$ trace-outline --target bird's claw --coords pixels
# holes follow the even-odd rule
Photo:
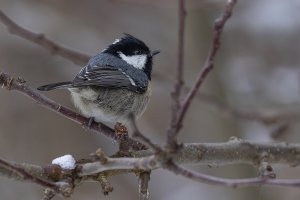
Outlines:
[[[126,127],[126,126],[121,123],[118,122],[116,123],[114,128],[117,139],[118,140],[123,140],[127,138],[128,136],[128,131]]]

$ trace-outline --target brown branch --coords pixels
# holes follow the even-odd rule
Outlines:
[[[169,162],[163,167],[169,170],[178,175],[181,175],[190,179],[204,183],[215,185],[219,185],[233,187],[245,187],[254,186],[265,185],[276,186],[295,187],[299,187],[300,185],[300,179],[271,179],[263,177],[250,178],[240,179],[234,179],[222,178],[205,174],[190,170],[186,168],[177,165],[171,162]]]
[[[138,178],[139,186],[139,195],[141,200],[148,200],[149,194],[148,184],[150,180],[150,175],[151,171],[145,171],[140,173]]]
[[[181,129],[183,120],[188,109],[190,105],[198,90],[209,73],[213,68],[214,66],[214,61],[216,54],[218,51],[220,47],[220,38],[225,24],[230,17],[232,13],[233,8],[237,1],[238,0],[228,0],[225,7],[224,11],[221,16],[217,19],[216,19],[214,24],[213,39],[212,43],[210,47],[208,55],[206,61],[204,65],[200,71],[195,83],[185,98],[178,112],[176,125],[176,129],[168,135],[168,141],[172,141],[172,142],[168,144],[174,147],[175,146],[173,145],[177,143],[177,136],[180,129]]]
[[[109,193],[113,191],[113,188],[107,178],[107,177],[104,173],[100,173],[96,179],[101,185],[102,189],[104,195],[108,195]]]
[[[131,123],[133,130],[132,136],[136,139],[143,144],[147,146],[153,150],[158,153],[163,151],[162,150],[158,145],[157,145],[152,142],[151,141],[151,140],[142,134],[139,130],[136,124],[136,120],[135,122],[133,115],[131,115]]]
[[[179,113],[178,122],[178,132],[182,125],[182,122],[189,107],[198,90],[209,73],[213,68],[214,66],[214,61],[216,54],[218,51],[220,47],[220,38],[225,24],[232,14],[232,11],[237,1],[238,0],[228,0],[223,13],[215,22],[214,24],[213,41],[210,47],[209,53],[205,63],[198,76],[195,83],[183,102],[182,107]]]
[[[1,159],[0,160],[0,165],[11,173],[15,173],[15,174],[20,177],[17,179],[28,180],[37,184],[45,187],[50,188],[56,192],[58,192],[60,191],[59,186],[54,183],[49,181],[45,179],[43,179],[28,172],[23,167],[12,164]]]
[[[150,150],[137,151],[132,153],[133,158],[123,157],[118,158],[106,157],[105,162],[99,162],[99,160],[93,160],[83,163],[77,162],[76,170],[71,173],[74,178],[79,179],[75,181],[75,187],[82,181],[94,180],[102,172],[105,176],[109,176],[128,173],[154,170],[160,168],[164,168],[170,170],[175,173],[204,183],[234,187],[262,185],[293,186],[300,186],[300,179],[269,179],[275,176],[269,176],[269,163],[274,163],[283,164],[291,166],[298,166],[300,162],[300,144],[294,144],[278,143],[270,144],[258,143],[245,141],[233,138],[225,143],[215,143],[183,144],[181,149],[177,152],[171,155],[172,160],[167,157],[163,158],[158,155],[154,155]],[[245,163],[265,168],[268,172],[259,177],[242,179],[229,179],[212,176],[192,171],[178,165],[221,165],[236,164],[238,163]],[[4,167],[0,163],[0,176],[5,176],[15,180],[21,180],[19,174],[11,168]],[[42,177],[46,176],[46,170],[42,171],[42,167],[34,167],[38,169],[36,173],[32,173],[33,170],[27,171],[33,176]],[[24,165],[16,165],[25,170]],[[18,176],[11,176],[12,173]],[[61,179],[56,180],[61,182]]]
[[[25,84],[25,82],[22,78],[15,79],[9,75],[0,71],[0,85],[5,88],[9,90],[15,90],[25,95],[30,98],[36,102],[40,105],[73,121],[83,126],[88,126],[89,129],[97,133],[100,133],[111,139],[115,139],[115,131],[105,125],[101,123],[93,122],[89,126],[89,119],[78,113],[72,110],[57,103],[43,95],[34,90]],[[143,145],[138,142],[134,140],[129,138],[128,143],[132,149],[138,150],[145,149],[144,145]]]
[[[88,55],[81,53],[75,51],[64,47],[52,41],[42,34],[35,33],[23,28],[17,24],[13,21],[6,15],[0,10],[0,21],[8,28],[9,32],[20,37],[30,41],[49,50],[52,54],[59,55],[75,63],[75,64],[82,65],[86,64],[90,58]]]
[[[184,40],[185,18],[186,13],[185,6],[185,0],[179,0],[179,8],[178,13],[179,17],[178,36],[178,53],[177,58],[178,56],[177,67],[177,78],[173,91],[171,95],[173,100],[172,105],[172,116],[170,126],[167,132],[167,142],[169,145],[168,149],[172,150],[176,149],[176,145],[177,145],[174,135],[176,131],[177,127],[178,115],[178,110],[179,112],[181,106],[180,103],[180,99],[181,95],[182,87],[184,83],[183,79],[184,73],[183,69],[184,67]]]
[[[218,51],[220,47],[220,39],[223,28],[226,22],[232,14],[232,10],[236,2],[236,0],[228,0],[227,4],[226,4],[224,12],[221,17],[216,20],[214,26],[213,42],[212,42],[207,59],[203,67],[200,72],[196,81],[194,85],[188,94],[183,103],[182,108],[179,114],[178,125],[178,129],[180,129],[182,122],[187,110],[193,99],[196,93],[200,87],[210,71],[213,69],[214,65],[214,61],[216,54]]]

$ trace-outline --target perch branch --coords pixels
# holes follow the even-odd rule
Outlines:
[[[236,138],[232,138],[228,142],[222,143],[215,143],[183,144],[179,151],[171,155],[173,160],[163,160],[159,157],[153,154],[152,150],[144,150],[133,152],[131,158],[127,157],[115,158],[108,157],[105,162],[93,161],[86,163],[77,163],[77,165],[74,177],[82,178],[90,176],[94,176],[100,173],[104,173],[109,176],[115,171],[119,174],[143,170],[147,171],[162,168],[172,171],[176,174],[184,176],[194,180],[210,184],[234,187],[247,186],[264,185],[291,186],[300,187],[300,179],[270,179],[264,176],[251,178],[239,179],[222,178],[208,175],[193,171],[178,165],[223,165],[243,163],[261,167],[261,163],[278,164],[282,164],[292,166],[299,166],[300,162],[300,144],[275,143],[271,144],[244,141]],[[4,176],[16,180],[24,180],[19,178],[19,174],[10,168],[0,165],[0,176]],[[37,172],[33,173],[34,170],[27,171],[34,176],[44,177],[42,168],[36,166],[32,169],[38,169]],[[22,164],[17,166],[23,167],[27,165]],[[11,176],[11,174],[17,174],[18,176]]]

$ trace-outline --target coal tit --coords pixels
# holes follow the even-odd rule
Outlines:
[[[90,59],[86,66],[80,70],[80,71],[72,81],[55,83],[41,86],[37,90],[47,91],[55,89],[68,89],[71,93],[72,98],[75,105],[85,116],[98,122],[101,122],[113,128],[117,122],[126,125],[129,120],[129,116],[133,115],[136,120],[145,110],[151,94],[151,82],[152,62],[153,56],[159,53],[159,51],[150,51],[144,42],[126,33],[125,37],[116,40],[100,53]]]

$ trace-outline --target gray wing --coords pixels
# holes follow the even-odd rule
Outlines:
[[[117,68],[113,66],[107,65],[100,65],[100,63],[90,63],[85,67],[83,68],[75,78],[72,83],[72,87],[90,86],[94,86],[108,88],[120,88],[125,89],[136,92],[141,93],[145,92],[147,90],[148,82],[147,78],[143,71],[139,70],[134,70],[130,68],[132,66],[122,66],[121,68]]]

